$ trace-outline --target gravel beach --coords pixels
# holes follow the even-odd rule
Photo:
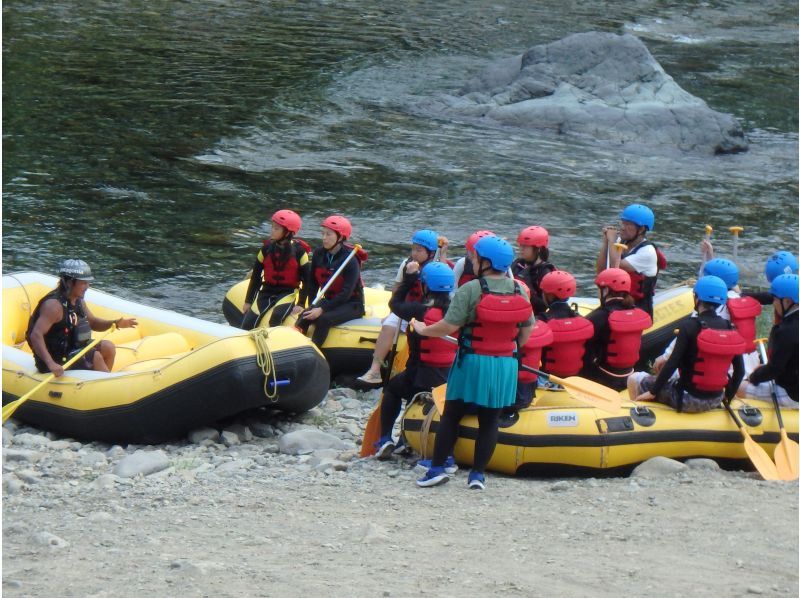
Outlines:
[[[123,596],[446,596],[698,596],[798,596],[798,484],[761,481],[753,472],[725,472],[707,459],[682,464],[666,459],[651,460],[626,478],[525,479],[489,474],[485,492],[466,489],[466,471],[459,471],[448,484],[428,490],[415,487],[414,460],[398,458],[387,462],[358,458],[358,440],[378,394],[336,389],[316,409],[295,419],[255,412],[212,428],[197,430],[171,445],[123,447],[73,441],[10,420],[3,428],[3,593],[8,596],[118,597]]]

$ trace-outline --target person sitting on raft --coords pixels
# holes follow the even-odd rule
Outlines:
[[[675,349],[656,377],[644,372],[634,372],[628,379],[629,396],[638,401],[655,401],[669,405],[679,412],[697,413],[717,408],[724,398],[730,400],[735,394],[744,376],[743,354],[745,350],[745,341],[731,323],[718,315],[716,309],[727,301],[727,285],[717,276],[704,276],[697,281],[694,288],[694,295],[696,315],[681,323],[678,329]],[[677,369],[680,374],[673,380],[672,375]],[[732,376],[728,373],[732,363]]]
[[[646,238],[646,233],[654,228],[654,215],[651,209],[641,204],[630,204],[620,214],[620,227],[607,226],[602,229],[602,245],[596,261],[596,274],[609,267],[621,268],[631,275],[631,294],[635,301],[636,306],[653,316],[653,301],[658,273],[666,267],[666,259],[653,243]],[[615,242],[618,238],[626,247],[622,252]]]
[[[284,209],[274,213],[271,218],[271,237],[265,241],[255,260],[243,307],[244,315],[241,328],[247,330],[254,328],[262,316],[282,299],[296,292],[302,282],[308,278],[310,268],[308,254],[311,249],[304,241],[294,238],[301,228],[302,222],[301,217],[292,210]],[[295,306],[294,302],[290,302],[278,309],[274,310],[269,320],[269,326],[279,326]],[[257,302],[258,314],[252,309],[253,302]]]
[[[535,316],[542,314],[547,308],[540,285],[543,277],[557,268],[549,260],[549,235],[547,230],[540,226],[528,226],[519,233],[517,240],[521,255],[511,264],[511,270],[513,277],[525,283],[530,291],[531,302]]]
[[[593,324],[577,312],[567,301],[576,293],[577,285],[574,277],[566,271],[555,270],[542,277],[541,286],[547,310],[537,318],[547,323],[553,334],[553,341],[542,349],[542,369],[549,373],[562,377],[574,376],[582,369],[586,343],[593,334]],[[539,380],[539,385],[552,386],[552,382]]]
[[[587,315],[586,319],[594,325],[594,335],[587,341],[583,369],[580,375],[619,391],[626,389],[626,381],[639,359],[643,331],[652,325],[652,318],[642,310],[634,307],[634,300],[630,295],[631,281],[628,272],[618,268],[609,268],[597,275],[595,282],[600,290],[600,306]]]
[[[298,304],[292,309],[295,315],[300,314],[296,325],[305,335],[311,325],[316,325],[311,339],[317,347],[321,347],[333,326],[363,316],[365,312],[364,295],[360,263],[366,259],[366,253],[344,243],[352,234],[352,226],[348,219],[339,215],[332,215],[322,220],[322,246],[314,250],[311,260],[310,272],[301,289]],[[354,250],[357,251],[356,256],[349,260],[342,271],[319,300],[305,308],[306,301],[314,302],[319,290],[323,288]]]
[[[418,302],[422,299],[423,293],[420,278],[420,272],[425,266],[438,258],[440,236],[432,230],[419,230],[412,236],[410,257],[404,259],[398,269],[393,288],[393,294],[401,285],[407,288],[404,298],[405,302]],[[381,374],[382,364],[391,350],[399,328],[401,332],[406,332],[407,322],[393,311],[382,322],[381,330],[377,339],[370,368],[362,375],[356,378],[360,385],[369,388],[378,388],[384,383]]]
[[[121,317],[115,320],[107,320],[94,316],[85,302],[84,296],[94,278],[90,267],[85,261],[77,259],[67,259],[60,265],[58,286],[40,300],[31,316],[26,333],[26,339],[33,352],[37,370],[41,373],[52,373],[56,378],[64,374],[63,364],[90,342],[92,331],[105,331],[115,325],[119,328],[128,328],[137,326],[137,319]],[[116,352],[114,344],[108,340],[102,340],[69,368],[110,372],[113,366]]]
[[[432,388],[445,383],[457,350],[457,345],[441,339],[420,336],[413,328],[408,334],[409,355],[405,370],[391,378],[384,388],[380,411],[381,419],[381,437],[376,443],[376,457],[381,460],[389,457],[395,448],[392,432],[396,420],[400,412],[403,399],[409,400],[418,392],[430,392]],[[423,268],[420,277],[423,293],[419,300],[408,298],[416,283],[415,278],[406,276],[393,294],[389,304],[392,312],[405,321],[416,319],[428,325],[434,324],[442,319],[450,304],[450,293],[455,290],[455,277],[450,267],[440,262],[430,262]]]
[[[488,236],[496,236],[493,232],[486,230],[480,230],[471,234],[468,238],[465,245],[466,255],[456,261],[453,268],[456,279],[456,284],[457,288],[462,286],[468,282],[477,278],[474,266],[477,260],[474,249],[476,243],[482,238]]]
[[[445,405],[436,436],[431,466],[417,484],[421,487],[437,486],[449,480],[445,465],[447,457],[452,454],[457,439],[459,422],[469,409],[476,408],[479,427],[472,468],[468,478],[468,488],[483,489],[485,485],[485,470],[497,444],[499,419],[503,409],[515,402],[518,365],[516,354],[519,346],[525,345],[534,321],[529,299],[517,282],[507,276],[506,272],[514,258],[513,248],[505,241],[493,235],[479,239],[475,246],[478,280],[470,281],[456,291],[444,319],[429,325],[414,319],[410,323],[418,334],[428,337],[443,337],[462,329],[457,357],[448,377]]]
[[[771,400],[774,385],[775,395],[780,405],[798,409],[798,364],[800,357],[798,350],[798,283],[798,274],[781,274],[774,278],[770,287],[775,313],[779,322],[771,330],[768,343],[769,362],[755,369],[749,376],[749,380],[740,387],[739,395],[760,400]]]

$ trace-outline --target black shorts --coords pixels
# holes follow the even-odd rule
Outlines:
[[[93,370],[93,360],[97,349],[94,346],[66,370]],[[35,356],[36,369],[41,373],[50,373],[49,368],[39,358]],[[82,349],[76,349],[67,356],[67,361],[74,355]]]

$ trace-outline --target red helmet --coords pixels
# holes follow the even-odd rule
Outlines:
[[[631,279],[629,273],[622,269],[618,268],[609,268],[600,272],[597,276],[595,280],[596,285],[600,288],[608,288],[613,291],[622,292],[630,292],[631,288]]]
[[[275,212],[270,219],[277,224],[283,227],[292,233],[296,233],[300,230],[302,223],[301,217],[295,212],[291,210],[286,209]]]
[[[352,232],[352,225],[348,219],[339,215],[333,215],[327,217],[322,221],[321,226],[327,228],[336,232],[345,239],[349,238]]]
[[[530,226],[520,232],[516,242],[521,246],[542,247],[548,247],[549,236],[548,232],[544,227],[538,226]]]
[[[539,286],[543,292],[554,295],[560,299],[567,299],[575,294],[576,288],[576,282],[573,276],[566,271],[554,270],[543,277]]]
[[[486,230],[480,230],[471,234],[468,238],[466,242],[466,251],[474,251],[475,244],[482,238],[488,236],[496,236],[493,232]]]

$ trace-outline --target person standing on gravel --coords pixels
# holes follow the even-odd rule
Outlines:
[[[84,260],[68,259],[61,264],[59,271],[59,282],[57,288],[43,297],[32,314],[26,334],[26,339],[33,352],[36,366],[40,373],[52,372],[56,378],[64,374],[63,364],[90,342],[92,331],[105,331],[115,325],[119,328],[128,328],[137,326],[137,319],[120,317],[116,320],[106,320],[93,315],[84,301],[85,294],[94,278],[90,267]],[[73,365],[71,369],[82,369],[109,372],[113,366],[115,355],[115,346],[110,340],[102,340]]]
[[[505,275],[514,258],[513,248],[505,241],[495,236],[486,236],[475,244],[477,278],[458,289],[443,319],[430,325],[414,320],[410,324],[419,335],[430,337],[441,337],[452,334],[461,329],[458,354],[448,378],[445,404],[436,437],[431,468],[416,482],[419,487],[435,486],[447,482],[450,477],[445,470],[446,458],[451,455],[456,442],[459,422],[470,408],[476,408],[479,425],[472,468],[468,478],[468,488],[485,489],[485,471],[497,443],[499,419],[502,409],[515,403],[518,370],[517,351],[527,340],[534,322],[529,298],[516,281]]]

